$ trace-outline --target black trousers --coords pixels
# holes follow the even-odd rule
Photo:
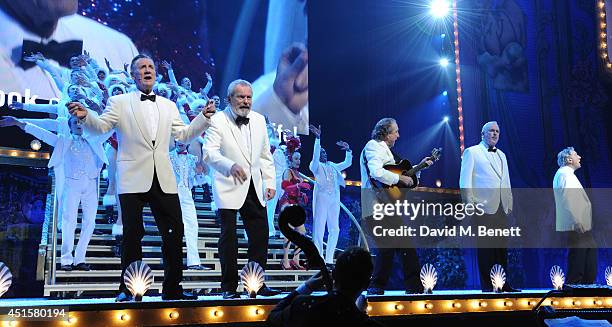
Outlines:
[[[596,278],[597,268],[597,249],[591,230],[584,233],[572,232],[567,232],[567,238],[569,247],[568,252],[568,265],[567,284],[593,284]]]
[[[147,193],[128,193],[118,195],[122,211],[123,227],[123,233],[121,257],[122,274],[121,278],[120,291],[129,293],[124,283],[123,277],[125,270],[133,261],[142,260],[142,251],[141,242],[145,232],[143,224],[142,214],[144,205],[148,203],[150,207],[162,239],[162,253],[164,264],[163,294],[171,296],[182,293],[181,283],[183,274],[182,267],[182,242],[184,231],[181,209],[178,194],[163,193],[155,171],[151,188]]]
[[[507,242],[503,239],[497,237],[494,241],[478,240],[477,258],[479,273],[481,289],[486,290],[492,289],[490,274],[492,267],[496,264],[501,265],[506,273],[508,260],[507,251],[507,246],[499,247]],[[497,212],[494,214],[485,214],[480,217],[476,216],[477,225],[484,225],[490,228],[505,228],[508,226],[507,217],[500,202]]]
[[[238,246],[236,227],[237,212],[240,212],[248,238],[248,259],[257,263],[264,269],[266,268],[268,245],[268,228],[267,213],[265,207],[261,205],[257,196],[254,185],[251,179],[250,184],[246,200],[240,209],[218,209],[218,217],[221,228],[221,233],[218,244],[218,250],[222,273],[221,286],[221,291],[236,291],[238,284],[238,268],[237,264]]]
[[[415,248],[376,248],[376,256],[374,262],[374,266],[373,275],[369,286],[384,289],[388,281],[393,268],[393,260],[396,253],[401,258],[405,289],[415,292],[422,293],[423,291],[423,287],[420,281],[420,268],[419,259]]]

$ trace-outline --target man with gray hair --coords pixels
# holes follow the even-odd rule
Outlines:
[[[591,284],[595,281],[597,269],[597,251],[591,231],[592,227],[592,210],[591,203],[582,185],[576,176],[575,171],[581,167],[581,158],[572,147],[567,147],[557,154],[559,168],[554,176],[553,183],[556,211],[556,231],[565,233],[569,244],[568,256],[568,274],[567,283],[572,284]]]
[[[244,80],[235,80],[229,84],[227,99],[229,106],[211,118],[211,124],[205,135],[203,146],[203,161],[213,169],[213,196],[218,208],[217,215],[220,222],[221,234],[218,242],[219,256],[222,271],[221,288],[224,299],[241,297],[236,291],[238,284],[237,263],[238,245],[236,231],[236,214],[240,212],[248,238],[248,259],[257,263],[265,270],[268,251],[268,221],[265,207],[267,201],[275,196],[275,173],[265,119],[261,114],[252,111],[252,91],[251,84]],[[258,295],[268,296],[280,293],[265,286],[258,291]]]
[[[483,205],[484,215],[475,217],[475,225],[482,225],[491,227],[495,224],[507,225],[507,216],[512,210],[513,201],[507,160],[505,154],[495,146],[499,140],[500,130],[497,121],[491,121],[484,124],[481,131],[481,142],[464,150],[462,158],[459,183],[464,202]],[[490,270],[496,264],[500,264],[507,272],[507,248],[498,246],[505,242],[501,239],[491,240],[498,247],[493,247],[491,243],[486,244],[483,240],[479,239],[477,253],[481,287],[482,291],[492,291],[492,286],[490,282]],[[501,291],[512,292],[518,291],[506,283]]]
[[[412,187],[414,182],[411,177],[385,170],[384,166],[394,164],[400,160],[399,156],[395,155],[391,150],[399,136],[399,130],[396,120],[392,118],[383,118],[376,123],[371,135],[372,139],[367,143],[360,155],[360,162],[362,195],[368,193],[367,189],[375,189],[381,184],[390,186],[395,185],[402,187]],[[422,293],[423,288],[419,280],[419,273],[420,265],[416,250],[408,245],[402,248],[391,248],[377,244],[373,275],[367,291],[368,295],[383,295],[385,287],[393,270],[393,258],[397,253],[402,261],[405,290],[407,294]],[[372,215],[372,209],[362,197],[362,214],[365,221],[371,221]],[[433,164],[430,158],[426,157],[421,160],[429,166]]]

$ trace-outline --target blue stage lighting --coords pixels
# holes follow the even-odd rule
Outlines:
[[[445,123],[449,121],[449,117],[448,116],[444,116],[443,121],[444,123],[445,121]]]
[[[440,35],[440,39],[441,37],[442,39],[446,37],[446,35],[447,34],[443,33]]]
[[[447,96],[448,94],[448,93],[446,90],[442,92],[443,97],[444,96]]]
[[[433,0],[430,5],[430,12],[432,16],[436,18],[440,18],[444,17],[449,13],[450,7],[449,2],[446,0]]]
[[[446,68],[449,64],[449,60],[446,58],[441,58],[439,61],[440,66],[444,68]]]

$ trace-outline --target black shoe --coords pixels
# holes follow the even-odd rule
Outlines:
[[[132,295],[125,292],[120,292],[117,297],[116,296],[115,302],[126,302],[133,301],[133,297]]]
[[[371,287],[367,289],[367,295],[384,295],[384,290],[381,288],[375,287]]]
[[[190,292],[180,292],[182,293],[170,294],[162,294],[162,299],[165,300],[197,300],[198,296],[197,295]]]
[[[423,294],[424,292],[424,290],[407,289],[405,290],[405,294]]]
[[[61,265],[60,270],[67,271],[71,271],[73,270],[73,266],[70,264],[68,265]]]
[[[83,262],[78,264],[73,267],[73,270],[88,271],[92,270],[91,269],[91,267],[87,264]]]
[[[238,292],[234,291],[224,291],[222,294],[223,299],[235,299],[240,298],[240,294]]]
[[[261,287],[257,293],[257,295],[264,296],[273,296],[277,295],[281,293],[281,291],[270,288],[267,286],[265,285]]]
[[[187,267],[188,270],[197,270],[201,271],[206,270],[211,270],[210,268],[200,265],[192,265]]]
[[[507,284],[505,284],[502,289],[502,292],[510,292],[514,293],[517,292],[521,292],[521,290],[520,289],[516,289],[511,286]]]

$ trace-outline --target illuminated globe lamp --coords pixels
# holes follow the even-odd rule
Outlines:
[[[40,150],[42,146],[40,141],[36,139],[35,139],[31,141],[30,145],[31,149],[35,151],[39,151]]]
[[[504,285],[506,281],[506,275],[504,270],[502,266],[498,264],[497,264],[492,267],[490,274],[491,281],[494,292],[501,293]]]
[[[10,287],[12,283],[12,275],[8,266],[2,262],[0,262],[0,297],[1,297],[7,292]]]
[[[432,294],[435,286],[437,282],[437,274],[436,270],[434,266],[430,264],[425,264],[422,268],[420,272],[420,279],[424,289],[424,294]]]
[[[565,282],[565,276],[562,270],[559,266],[556,265],[551,268],[550,275],[551,280],[553,288],[556,290],[562,290],[563,286]]]
[[[255,298],[257,293],[264,283],[264,271],[262,267],[258,263],[251,261],[246,264],[242,270],[240,274],[241,280],[244,287],[250,298]]]
[[[148,265],[142,261],[138,260],[131,263],[125,271],[124,276],[124,282],[126,286],[133,296],[135,301],[142,301],[143,296],[154,282],[154,277],[152,271]]]

